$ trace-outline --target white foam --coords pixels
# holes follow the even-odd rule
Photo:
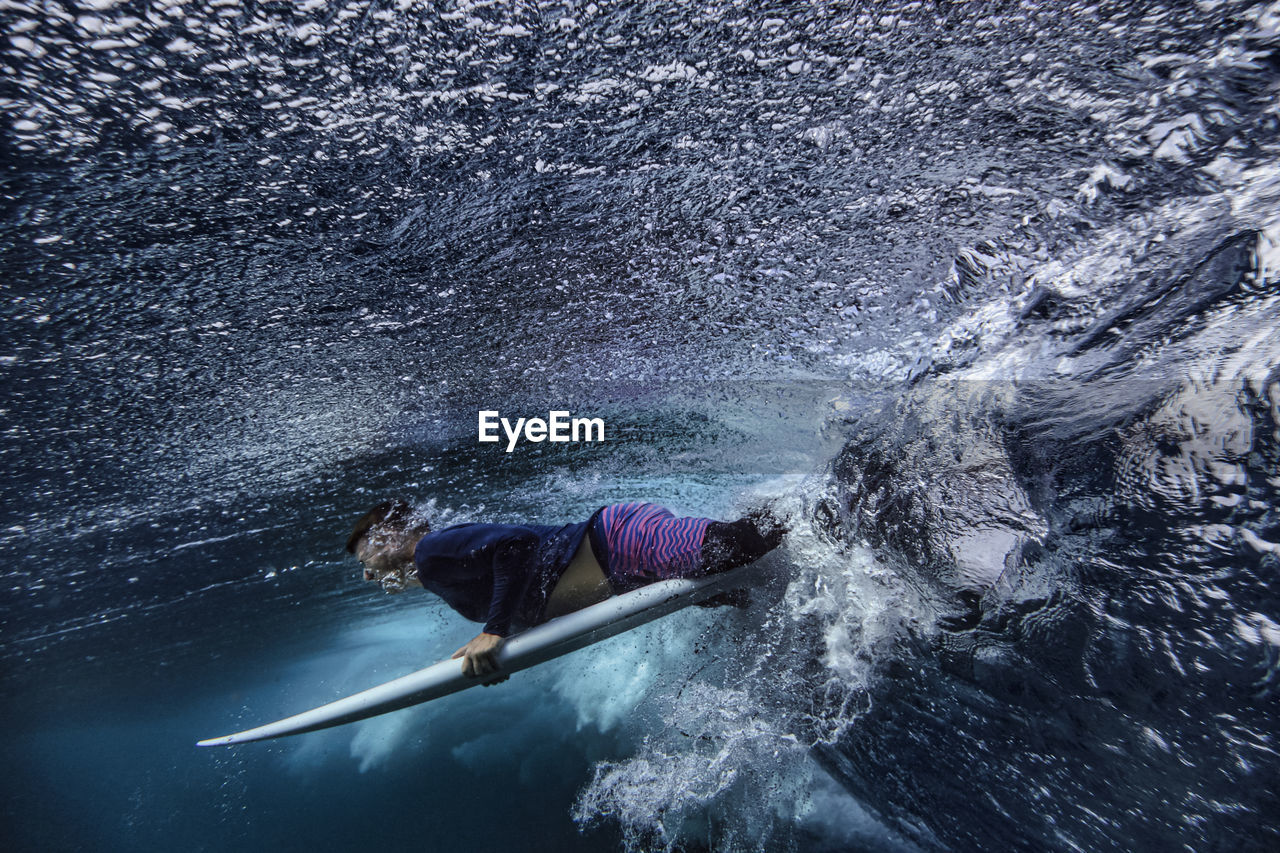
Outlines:
[[[1128,189],[1132,181],[1131,176],[1125,174],[1109,162],[1103,162],[1095,166],[1086,181],[1078,187],[1075,199],[1086,204],[1091,203],[1098,197],[1100,188],[1104,185],[1120,190]]]
[[[769,850],[802,829],[837,844],[874,838],[877,847],[898,843],[811,761],[813,740],[831,741],[858,720],[881,646],[901,636],[906,622],[920,615],[909,591],[863,551],[838,552],[804,527],[793,531],[773,570],[794,574],[780,601],[746,611],[687,612],[658,624],[646,635],[631,631],[632,646],[599,647],[588,679],[558,682],[556,690],[579,708],[580,725],[647,725],[639,750],[625,759],[599,763],[573,809],[574,820],[584,824],[604,820],[620,824],[630,849],[673,849],[690,844],[748,850]],[[816,686],[837,711],[821,721],[788,710],[794,690],[811,696]],[[810,649],[816,635],[827,684],[813,681]],[[731,822],[708,821],[707,815],[734,815]]]

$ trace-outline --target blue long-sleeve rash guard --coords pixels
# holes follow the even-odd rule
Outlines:
[[[468,620],[485,623],[483,632],[506,637],[514,626],[526,627],[540,622],[548,597],[585,536],[589,521],[560,526],[469,523],[452,526],[424,536],[415,547],[414,559],[419,578],[425,588],[439,596]]]

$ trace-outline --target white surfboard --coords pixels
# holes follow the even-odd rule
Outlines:
[[[291,717],[240,732],[199,741],[198,746],[228,745],[309,732],[349,723],[401,709],[470,688],[569,653],[644,624],[704,600],[725,590],[744,585],[744,574],[754,569],[753,564],[701,579],[675,579],[655,583],[541,624],[510,638],[497,653],[498,671],[482,679],[462,675],[462,660],[446,660],[375,687]]]

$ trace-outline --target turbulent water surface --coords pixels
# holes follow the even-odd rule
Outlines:
[[[1010,850],[1269,850],[1279,846],[1280,630],[1280,3],[560,2],[0,0],[0,141],[3,193],[0,477],[5,826],[8,849]],[[387,494],[405,494],[436,520],[569,521],[615,499],[655,499],[685,513],[724,517],[766,498],[793,513],[793,530],[746,609],[693,609],[485,689],[324,733],[224,750],[195,750],[193,742],[315,705],[446,656],[475,629],[422,593],[386,598],[339,558],[345,526]],[[496,446],[475,441],[477,410],[524,417],[562,408],[607,420],[605,444]]]

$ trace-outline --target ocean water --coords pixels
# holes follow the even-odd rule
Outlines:
[[[1271,850],[1280,845],[1280,595],[1280,4],[1273,2],[555,2],[0,0],[0,285],[5,295],[0,333],[0,705],[5,850],[593,850],[664,851]],[[308,708],[445,658],[477,630],[423,592],[385,596],[340,553],[351,520],[388,495],[405,495],[436,521],[573,521],[606,502],[642,499],[721,519],[767,499],[792,514],[793,528],[743,609],[691,609],[483,689],[325,732],[222,750],[193,743]],[[528,417],[559,409],[606,420],[605,443],[503,447],[476,441],[478,410]]]

